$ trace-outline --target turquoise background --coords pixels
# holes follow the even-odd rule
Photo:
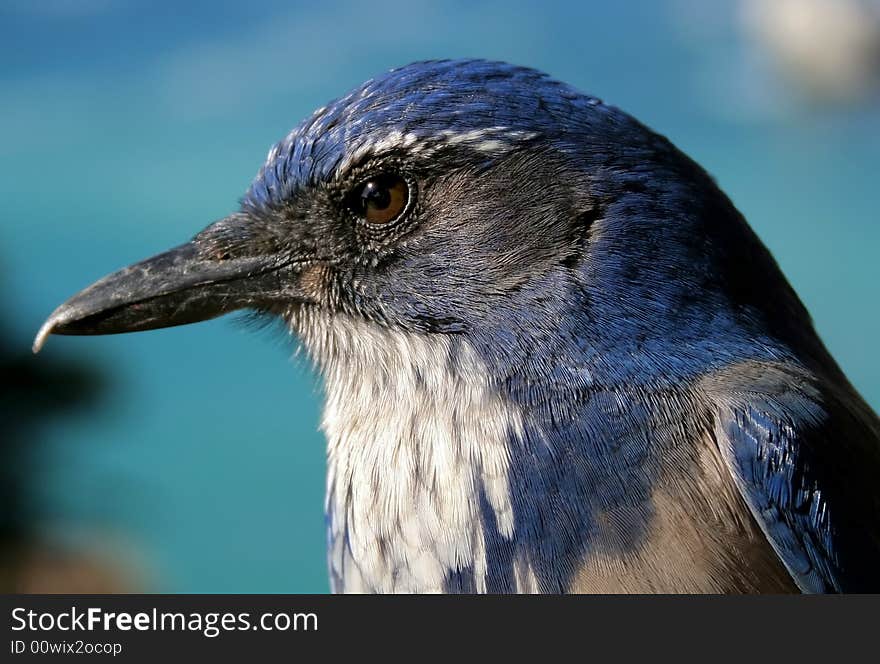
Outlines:
[[[812,104],[773,72],[738,29],[731,3],[655,2],[373,2],[367,3],[62,1],[21,2],[0,3],[0,292],[14,344],[27,348],[44,317],[65,298],[105,273],[185,240],[209,222],[232,212],[270,146],[313,109],[381,70],[423,58],[478,56],[534,66],[625,109],[672,140],[711,171],[770,248],[813,314],[818,330],[855,385],[876,408],[880,401],[878,282],[880,114],[872,101],[840,107]],[[176,592],[326,592],[323,524],[324,448],[318,431],[320,387],[304,361],[291,359],[295,345],[277,330],[255,332],[227,318],[194,326],[109,338],[52,338],[35,363],[55,355],[83,357],[104,371],[110,386],[98,407],[45,421],[26,479],[33,527],[42,537],[77,548],[113,554],[141,571],[148,589]]]

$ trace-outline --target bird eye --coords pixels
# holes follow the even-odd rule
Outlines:
[[[350,200],[350,205],[355,212],[369,223],[378,225],[387,224],[397,219],[406,208],[409,200],[409,187],[405,179],[395,174],[384,174],[369,179],[357,186],[352,193]]]

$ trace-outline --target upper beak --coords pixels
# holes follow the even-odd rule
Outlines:
[[[302,297],[297,276],[302,262],[290,254],[278,253],[232,257],[218,256],[210,250],[210,244],[200,240],[204,233],[190,242],[106,276],[67,300],[54,311],[40,329],[34,341],[33,352],[38,352],[50,334],[80,335],[105,334],[139,331],[186,324],[210,319],[238,309],[268,306],[281,300],[294,301]],[[228,219],[214,225],[228,224]]]

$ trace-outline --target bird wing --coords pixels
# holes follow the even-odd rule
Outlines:
[[[835,381],[820,381],[803,369],[775,364],[750,362],[713,375],[707,382],[715,404],[714,429],[716,442],[738,489],[763,532],[799,587],[806,592],[867,592],[880,590],[880,467],[880,420],[841,376],[834,374]]]

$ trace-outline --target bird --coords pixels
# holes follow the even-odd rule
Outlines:
[[[349,593],[817,593],[880,592],[880,421],[824,347],[809,314],[770,253],[710,175],[668,140],[619,109],[532,68],[476,59],[423,61],[387,71],[314,112],[272,148],[236,211],[208,226],[187,243],[106,276],[60,305],[44,323],[33,344],[36,353],[49,335],[114,334],[193,323],[242,309],[283,321],[311,359],[323,385],[322,429],[327,441],[326,525],[328,569],[332,591]]]

